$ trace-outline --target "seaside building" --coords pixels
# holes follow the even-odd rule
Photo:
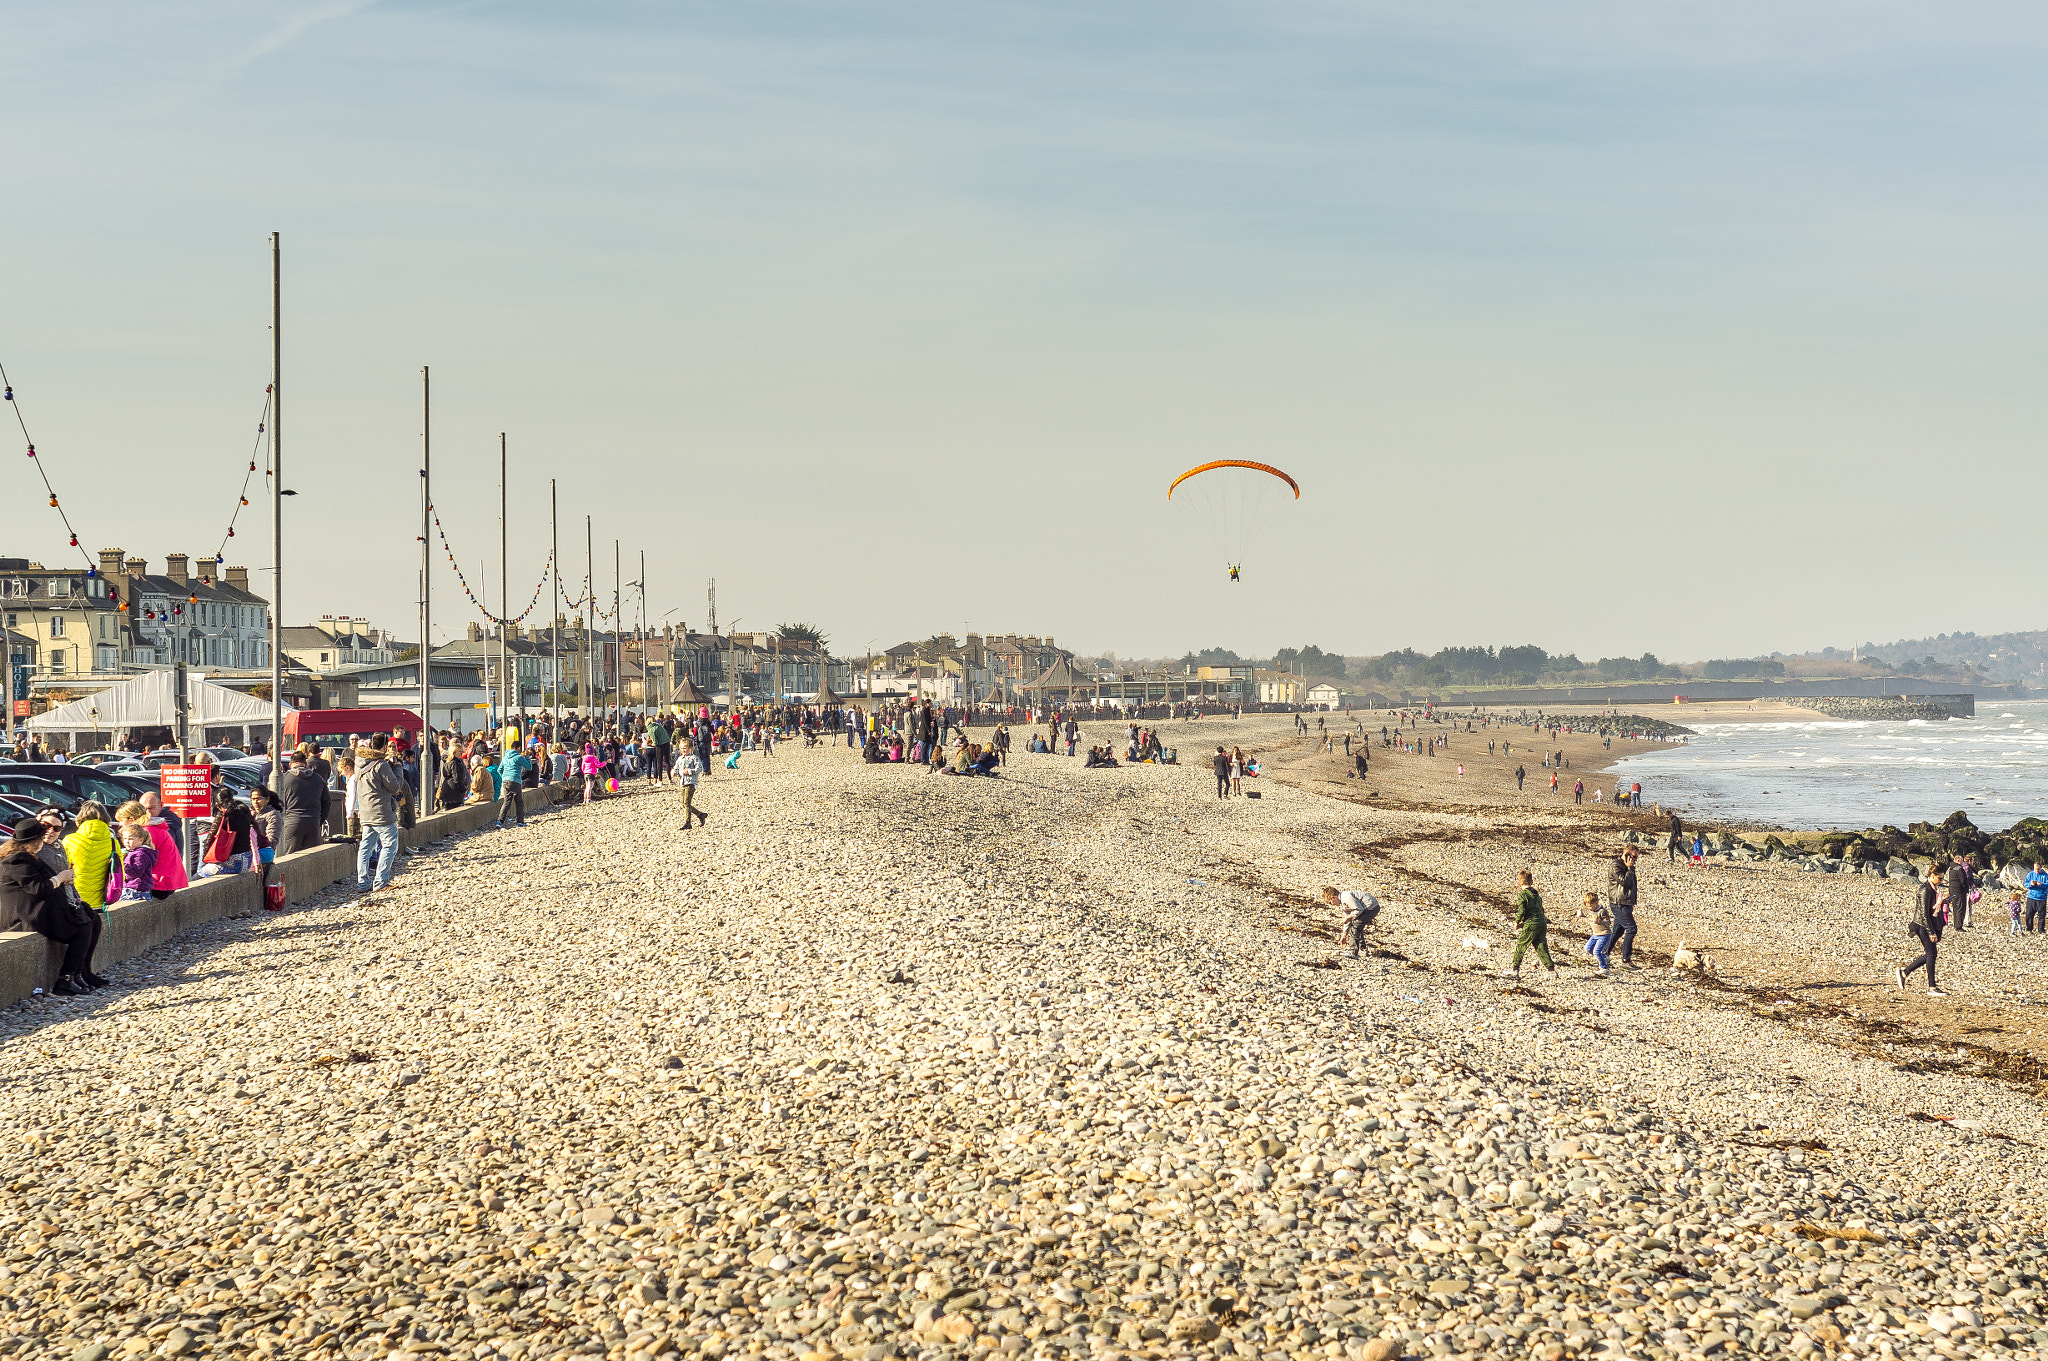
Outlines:
[[[148,573],[146,558],[124,557],[120,548],[100,550],[100,579],[119,579],[134,640],[122,660],[143,667],[184,662],[194,667],[253,671],[270,667],[269,620],[267,600],[250,592],[247,568],[238,565],[221,569],[213,557],[167,554],[163,574]]]
[[[123,617],[104,573],[89,576],[84,568],[50,568],[23,558],[0,558],[0,603],[4,603],[12,685],[23,688],[16,668],[27,667],[28,682],[121,671],[126,634]]]
[[[578,652],[562,651],[558,673],[557,659],[546,637],[530,638],[518,624],[506,625],[502,641],[497,630],[488,631],[478,622],[469,623],[466,637],[435,648],[431,655],[437,668],[442,664],[460,665],[480,672],[482,688],[506,710],[542,708],[569,671],[572,657],[580,661],[584,644],[580,638]],[[564,700],[575,691],[573,686],[563,685]]]
[[[317,624],[310,626],[287,626],[280,631],[282,651],[287,658],[309,669],[318,670],[343,667],[384,665],[395,661],[406,645],[392,639],[386,631],[372,628],[366,618],[323,614]]]
[[[1341,694],[1336,686],[1328,682],[1321,682],[1310,687],[1307,692],[1307,701],[1310,705],[1327,709],[1335,709],[1341,701]]]
[[[195,561],[182,554],[169,554],[163,574],[149,574],[146,561],[111,547],[98,551],[98,568],[50,567],[23,558],[0,558],[0,604],[4,604],[6,628],[25,641],[10,644],[10,667],[26,667],[32,685],[43,690],[82,677],[107,678],[180,661],[205,668],[256,669],[269,667],[268,603],[248,589],[248,569],[233,565],[222,571],[210,555]]]

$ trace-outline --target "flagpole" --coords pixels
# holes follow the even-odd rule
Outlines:
[[[551,559],[554,580],[553,603],[550,632],[551,638],[551,664],[554,696],[553,720],[557,735],[553,740],[558,741],[561,722],[560,625],[562,621],[559,558],[559,540],[558,511],[555,479],[550,480],[551,532]]]
[[[284,763],[282,759],[283,717],[281,631],[282,563],[281,388],[281,233],[271,235],[273,300],[273,368],[269,433],[273,535],[272,594],[270,604],[270,661],[273,722],[269,747],[271,758],[270,785],[281,801]]]
[[[427,814],[435,810],[432,796],[435,785],[431,769],[436,751],[432,738],[430,660],[431,652],[431,529],[430,376],[428,366],[421,368],[422,383],[421,528],[420,541],[422,549],[419,658],[420,672],[420,703],[422,727],[418,765],[418,808]]]

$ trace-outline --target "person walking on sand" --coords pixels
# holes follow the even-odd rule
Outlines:
[[[1558,775],[1555,769],[1553,769],[1549,781],[1551,795],[1556,795],[1559,787]]]
[[[1682,840],[1682,821],[1679,814],[1675,811],[1670,814],[1669,823],[1668,860],[1673,863],[1678,859]]]
[[[677,778],[682,791],[684,812],[684,830],[690,830],[692,817],[696,819],[699,826],[708,820],[708,814],[695,806],[694,800],[699,781],[704,771],[704,764],[692,747],[684,747],[676,765]]]
[[[1525,868],[1518,873],[1519,890],[1516,897],[1518,935],[1510,966],[1504,976],[1519,979],[1523,955],[1532,948],[1554,982],[1558,973],[1547,947],[1547,925],[1541,896],[1533,885],[1533,872]]]
[[[1933,911],[1938,892],[1936,885],[1937,868],[1931,865],[1917,893],[1906,924],[1909,933],[1921,947],[1920,955],[1894,971],[1895,985],[1903,991],[1908,976],[1924,966],[1926,970],[1929,997],[1947,997],[1938,987],[1935,974],[1941,927]]]
[[[1222,746],[1218,746],[1212,759],[1212,765],[1217,781],[1217,797],[1224,798],[1229,796],[1231,779],[1231,759]]]
[[[1634,914],[1638,901],[1637,848],[1630,844],[1610,864],[1607,883],[1608,903],[1611,920],[1609,950],[1619,950],[1623,967],[1633,970],[1639,970],[1632,957],[1637,928]]]
[[[1575,805],[1583,802],[1584,788],[1583,779],[1575,781],[1573,789]]]
[[[1519,765],[1514,773],[1518,792],[1522,791],[1526,775],[1525,768]]]

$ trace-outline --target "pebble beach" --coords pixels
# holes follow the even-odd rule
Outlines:
[[[2039,1008],[2048,946],[1984,929],[1943,945],[1944,1002],[1889,985],[1904,948],[1902,884],[1795,874],[1779,865],[1643,866],[1641,969],[1597,979],[1570,914],[1639,816],[1536,793],[1540,739],[1529,735],[1526,791],[1467,734],[1435,758],[1375,751],[1364,781],[1274,718],[1170,724],[1183,764],[1084,771],[1078,758],[1013,753],[1003,779],[956,779],[792,743],[706,779],[707,827],[684,833],[676,795],[649,788],[440,844],[368,898],[337,888],[284,912],[208,924],[114,970],[117,986],[84,999],[37,999],[0,1014],[5,1143],[0,1143],[0,1355],[48,1357],[776,1357],[813,1361],[980,1357],[1631,1357],[2029,1354],[2045,1344]],[[1503,979],[1515,870],[1530,866],[1548,902],[1559,975]],[[1370,889],[1385,905],[1359,960],[1340,952],[1321,885]],[[1260,799],[1218,799],[1204,753],[1221,741],[1263,753]],[[1711,974],[1670,969],[1680,941],[1707,952]],[[1575,768],[1623,754],[1577,737]]]

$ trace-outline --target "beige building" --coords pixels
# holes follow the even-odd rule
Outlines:
[[[125,617],[104,574],[89,575],[84,567],[52,569],[26,559],[0,558],[0,605],[4,605],[4,627],[19,639],[8,642],[10,667],[26,666],[32,679],[121,672],[126,634]]]
[[[1303,677],[1287,672],[1262,669],[1256,670],[1254,678],[1258,702],[1266,704],[1304,704],[1307,698],[1307,686]]]
[[[324,670],[347,666],[383,666],[394,662],[401,647],[386,631],[372,628],[365,617],[323,615],[317,624],[310,626],[289,626],[281,630],[282,649],[287,658],[311,670]]]
[[[161,665],[182,662],[199,668],[251,671],[270,667],[268,601],[251,593],[245,566],[220,567],[212,556],[166,555],[164,573],[151,575],[145,558],[125,557],[121,549],[100,550],[101,579],[119,579],[133,641],[124,660],[139,665]]]

